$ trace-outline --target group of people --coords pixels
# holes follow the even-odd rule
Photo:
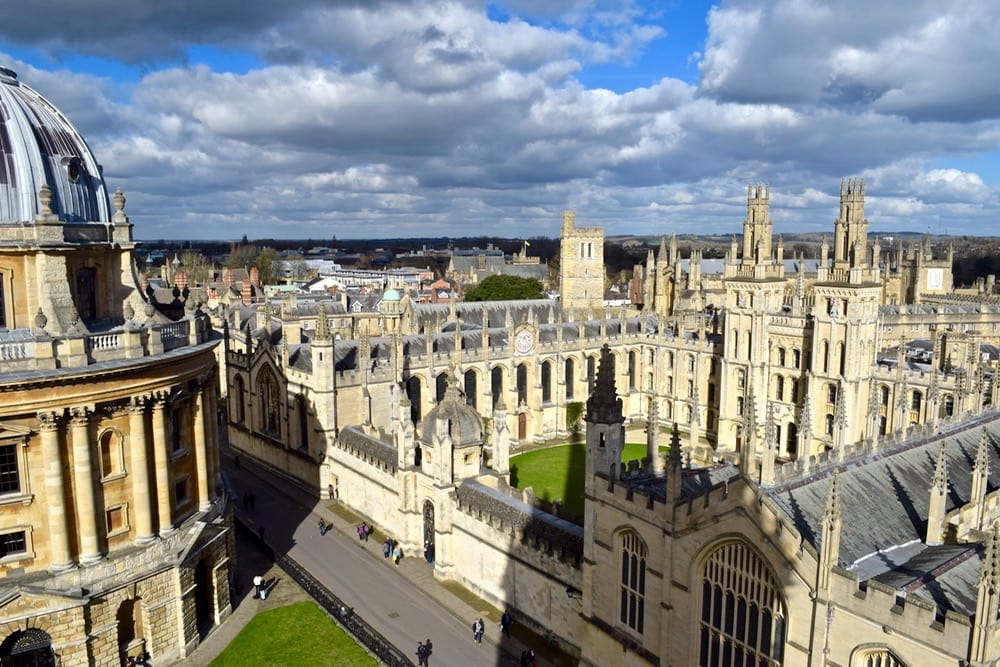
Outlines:
[[[418,642],[416,654],[418,658],[418,667],[429,667],[429,658],[432,652],[432,643],[429,638],[424,642]]]
[[[373,531],[372,527],[367,524],[366,522],[362,522],[357,529],[358,536],[360,541],[367,542],[370,535]]]
[[[425,559],[427,563],[434,563],[434,544],[431,540],[426,540],[423,549],[423,554]]]
[[[384,558],[388,559],[391,557],[395,565],[398,566],[403,554],[401,548],[391,537],[387,537],[382,549]]]

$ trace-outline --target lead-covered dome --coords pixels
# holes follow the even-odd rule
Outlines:
[[[70,223],[106,223],[112,221],[107,190],[100,167],[82,136],[64,115],[37,92],[19,81],[15,72],[0,66],[0,223],[33,223],[40,210],[39,192],[43,185],[48,185],[52,195],[50,210],[60,221]]]

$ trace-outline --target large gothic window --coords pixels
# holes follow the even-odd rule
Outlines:
[[[620,623],[639,634],[643,633],[644,617],[644,597],[647,549],[645,545],[638,535],[630,531],[621,534],[619,538],[620,576]]]
[[[467,370],[464,375],[464,387],[466,403],[472,407],[477,409],[477,378],[475,370]]]
[[[779,587],[769,567],[750,547],[741,542],[729,542],[714,551],[702,567],[702,588],[700,622],[700,659],[698,664],[704,667],[734,667],[738,665],[750,665],[764,667],[781,667],[785,632],[785,613]]]
[[[262,431],[276,436],[280,434],[279,426],[280,402],[277,383],[271,373],[264,373],[261,377],[259,386],[261,426]]]
[[[552,364],[548,361],[544,361],[541,367],[541,377],[542,401],[546,404],[551,403],[552,399]]]

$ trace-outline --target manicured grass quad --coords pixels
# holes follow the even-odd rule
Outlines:
[[[547,501],[562,499],[564,506],[569,512],[582,516],[584,511],[583,502],[586,451],[582,443],[541,449],[517,455],[511,458],[511,485],[517,488],[533,487],[535,496]],[[626,444],[623,450],[622,461],[626,462],[632,460],[641,460],[646,454],[646,444]],[[661,447],[661,452],[665,452],[669,448]]]
[[[298,667],[304,665],[338,667],[372,667],[379,664],[312,601],[304,601],[257,614],[237,636],[225,651],[210,663],[210,667]]]

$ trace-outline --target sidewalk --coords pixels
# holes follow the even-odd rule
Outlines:
[[[518,666],[521,653],[529,642],[536,650],[538,665],[573,664],[570,660],[556,660],[556,664],[546,659],[543,640],[518,624],[516,614],[510,639],[502,639],[499,627],[499,610],[458,588],[460,597],[434,578],[431,567],[418,553],[404,558],[396,568],[382,558],[384,536],[377,525],[375,535],[365,543],[357,540],[357,525],[361,520],[336,501],[318,500],[300,487],[264,469],[244,456],[240,456],[241,470],[234,470],[232,455],[224,448],[222,452],[226,475],[238,498],[248,491],[257,495],[262,505],[281,501],[294,503],[301,510],[294,513],[314,531],[320,517],[363,550],[368,558],[385,565],[385,578],[394,577],[444,609],[454,620],[456,632],[466,631],[471,642],[471,621],[482,616],[486,630],[482,648],[492,648],[498,665]],[[242,536],[237,532],[237,578],[245,585],[242,595],[234,594],[234,612],[221,627],[212,632],[182,665],[206,665],[220,653],[259,610],[287,604],[310,597],[258,548],[250,536]],[[263,571],[278,583],[265,602],[253,599],[249,576]],[[237,503],[236,512],[253,524],[255,513],[244,514],[244,508]],[[398,646],[406,655],[415,651],[415,646]],[[337,582],[324,581],[338,596]],[[365,618],[374,625],[378,620]]]

